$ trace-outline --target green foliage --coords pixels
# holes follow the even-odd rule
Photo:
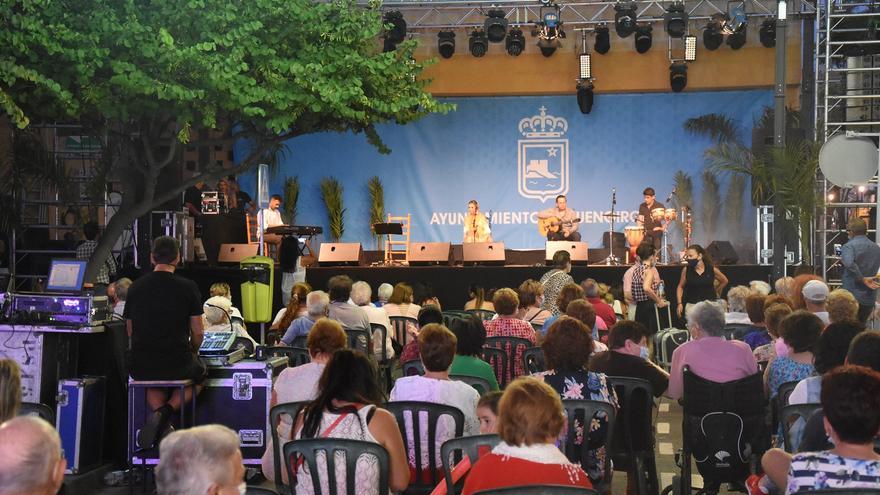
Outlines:
[[[370,224],[373,225],[377,223],[381,223],[385,221],[384,188],[378,176],[372,176],[368,182],[368,187],[370,199]]]
[[[343,188],[340,182],[336,179],[332,177],[323,178],[320,184],[321,194],[322,198],[327,209],[330,235],[333,242],[339,242],[344,233],[344,215],[346,210],[343,205]]]
[[[739,128],[733,120],[728,116],[722,114],[712,113],[688,119],[684,125],[685,130],[694,135],[699,136],[705,136],[710,138],[718,143],[731,142],[741,142],[740,132]]]
[[[715,239],[717,233],[719,216],[721,211],[720,204],[720,186],[715,172],[710,169],[705,169],[702,173],[702,194],[699,220],[702,227],[706,243]]]
[[[295,225],[298,211],[298,202],[300,190],[300,184],[298,175],[292,177],[288,177],[285,182],[284,188],[285,194],[283,205],[284,211],[291,225]]]

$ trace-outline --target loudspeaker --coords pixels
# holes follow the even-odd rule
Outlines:
[[[322,243],[320,248],[318,260],[321,266],[349,265],[354,266],[359,264],[362,256],[361,243]]]
[[[218,256],[218,263],[238,263],[247,257],[257,256],[259,247],[259,244],[221,244]]]
[[[464,264],[484,264],[503,265],[506,260],[504,242],[493,242],[489,243],[463,243],[463,260]]]
[[[549,266],[555,253],[562,250],[566,251],[570,254],[572,264],[587,264],[588,260],[588,245],[584,242],[562,241],[547,241],[545,249],[545,260]]]
[[[447,242],[429,242],[427,243],[410,243],[408,258],[409,265],[413,266],[436,265],[448,265],[451,251],[451,243]]]
[[[613,248],[622,248],[626,247],[626,241],[624,233],[620,232],[613,232]],[[608,238],[609,236],[609,232],[605,231],[607,232],[603,232],[602,245],[606,250],[609,246]]]
[[[705,249],[716,265],[727,264],[734,264],[738,263],[739,257],[729,241],[723,240],[725,241],[714,241]]]

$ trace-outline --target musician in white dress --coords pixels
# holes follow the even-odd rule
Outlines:
[[[468,201],[468,211],[463,223],[464,238],[463,243],[486,242],[492,242],[491,234],[491,230],[488,219],[479,209],[479,203],[475,200]]]

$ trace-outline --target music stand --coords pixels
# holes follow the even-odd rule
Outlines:
[[[376,235],[382,235],[386,236],[386,245],[384,261],[383,265],[391,265],[394,261],[391,257],[388,247],[391,235],[403,235],[403,223],[377,223],[372,225],[372,229]]]

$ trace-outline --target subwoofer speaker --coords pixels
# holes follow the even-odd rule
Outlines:
[[[361,243],[322,243],[320,248],[318,261],[321,266],[350,265],[355,266],[359,264],[362,256]]]
[[[505,252],[505,247],[503,242],[493,242],[489,243],[463,243],[463,261],[465,265],[472,264],[484,264],[503,265],[506,259]]]
[[[714,241],[705,249],[716,265],[727,264],[738,264],[739,258],[735,250],[729,241],[723,240],[725,241]]]
[[[410,243],[408,257],[408,261],[411,266],[438,265],[445,265],[449,263],[451,248],[451,243],[447,242],[428,242],[426,243]]]

